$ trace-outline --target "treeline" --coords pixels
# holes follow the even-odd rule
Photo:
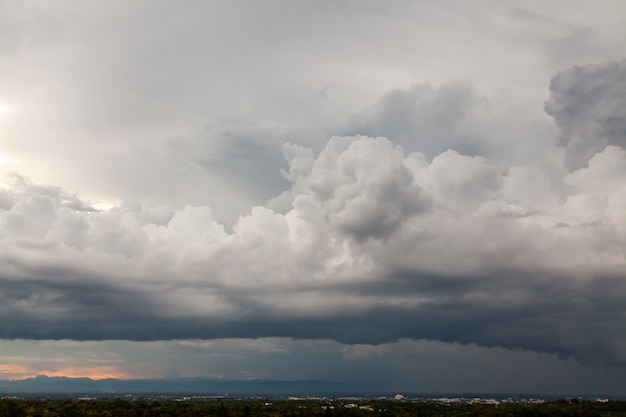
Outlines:
[[[424,401],[419,402],[382,400],[291,400],[201,400],[191,399],[183,401],[178,400],[112,399],[81,400],[73,399],[23,399],[5,398],[0,401],[0,417],[81,417],[85,416],[112,417],[284,417],[419,417],[423,416],[438,417],[478,417],[482,416],[523,417],[573,416],[580,417],[626,417],[626,401],[593,402],[577,401],[558,401],[542,404],[509,404],[485,405],[444,404]]]

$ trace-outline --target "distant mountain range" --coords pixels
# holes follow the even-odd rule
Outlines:
[[[194,377],[190,378],[160,379],[132,379],[128,380],[112,379],[95,380],[87,378],[50,377],[43,375],[22,380],[0,380],[0,395],[14,394],[154,394],[221,395],[358,395],[367,395],[381,392],[380,388],[372,384],[313,380],[291,381],[267,380],[225,380]]]
[[[151,379],[106,379],[96,380],[88,378],[51,377],[44,375],[20,380],[0,380],[0,397],[7,395],[67,395],[108,396],[139,395],[143,396],[162,395],[250,397],[254,396],[287,397],[323,396],[334,397],[348,396],[352,397],[383,396],[392,397],[399,392],[390,392],[388,387],[371,383],[357,383],[316,380],[229,380],[194,377],[189,378]],[[592,399],[600,397],[592,394],[574,395],[527,394],[502,393],[402,393],[415,398],[451,398],[455,397],[472,398],[476,397],[487,398],[530,398],[550,400],[567,397]],[[626,400],[622,395],[611,398]]]

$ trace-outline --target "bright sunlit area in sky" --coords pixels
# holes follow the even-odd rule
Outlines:
[[[623,1],[331,1],[157,1],[0,0],[0,380],[19,380],[39,375],[120,379],[195,377],[231,380],[306,380],[372,383],[397,392],[498,392],[626,395],[626,8]]]

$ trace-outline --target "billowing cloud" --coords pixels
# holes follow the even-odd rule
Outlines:
[[[626,146],[626,60],[576,67],[560,72],[553,77],[550,85],[551,95],[545,106],[546,112],[552,116],[561,130],[557,143],[566,150],[566,166],[571,169],[584,167],[595,153],[609,145]]]
[[[127,203],[100,212],[58,188],[37,186],[18,176],[4,188],[5,207],[0,214],[2,229],[2,337],[149,340],[183,338],[262,337],[324,338],[346,343],[383,343],[403,338],[426,339],[552,352],[585,360],[625,363],[623,325],[626,267],[624,222],[626,150],[612,145],[592,157],[589,165],[563,178],[569,192],[563,202],[552,194],[550,181],[535,167],[514,167],[502,174],[483,158],[445,151],[429,162],[423,153],[407,154],[386,138],[333,137],[319,154],[295,145],[284,145],[289,168],[283,175],[293,184],[290,192],[280,197],[292,203],[284,214],[259,206],[238,220],[230,234],[213,217],[209,207],[191,206],[177,210]]]

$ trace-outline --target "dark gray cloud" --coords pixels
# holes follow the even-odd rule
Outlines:
[[[280,175],[280,170],[287,166],[281,152],[281,145],[286,139],[287,134],[284,129],[247,126],[243,123],[230,122],[217,127],[207,127],[206,131],[202,132],[199,139],[192,142],[192,148],[187,150],[187,163],[194,164],[225,181],[230,184],[230,192],[247,196],[254,205],[262,204],[288,187],[288,183]]]
[[[561,131],[557,144],[565,149],[566,165],[569,169],[583,168],[592,156],[609,145],[626,146],[626,61],[621,60],[576,67],[560,72],[552,78],[550,85],[551,95],[545,106],[545,111],[554,118]]]
[[[281,153],[282,143],[291,137],[291,133],[286,129],[275,126],[252,125],[243,121],[229,120],[214,120],[202,129],[191,134],[175,136],[165,142],[165,155],[159,155],[163,159],[162,163],[169,166],[162,180],[179,184],[180,194],[186,194],[192,189],[196,190],[195,195],[185,199],[187,204],[201,205],[209,203],[216,218],[231,227],[240,215],[254,205],[261,205],[282,192],[289,184],[280,174],[281,169],[288,167]],[[136,187],[144,188],[139,181]]]
[[[360,114],[352,116],[349,125],[342,130],[343,135],[356,135],[361,134],[374,137],[380,136],[388,138],[400,145],[409,152],[419,151],[431,158],[452,148],[466,155],[480,155],[485,153],[485,144],[478,131],[473,131],[472,121],[476,113],[489,107],[487,99],[476,94],[471,83],[465,81],[452,83],[439,87],[434,87],[429,84],[415,84],[407,89],[394,89],[385,93],[374,106]]]
[[[401,280],[382,276],[374,287],[368,284],[337,287],[331,285],[314,293],[273,289],[256,288],[253,292],[241,293],[221,292],[220,297],[232,304],[235,314],[209,313],[175,314],[166,292],[146,293],[99,283],[91,285],[85,282],[86,276],[81,276],[82,283],[65,271],[56,271],[70,281],[60,285],[50,273],[46,281],[35,282],[2,280],[2,323],[0,333],[3,338],[97,340],[117,339],[140,340],[287,337],[301,339],[331,339],[346,344],[377,344],[396,341],[400,338],[424,339],[556,353],[564,358],[573,357],[583,362],[600,364],[623,363],[623,305],[626,288],[621,275],[598,277],[582,287],[575,287],[568,278],[507,271],[488,277],[447,277],[404,274]],[[304,295],[308,297],[317,296],[316,303],[324,305],[324,298],[367,301],[356,308],[346,304],[304,313],[297,308],[278,308],[272,304]],[[425,298],[430,300],[411,306],[403,305],[398,299]]]

